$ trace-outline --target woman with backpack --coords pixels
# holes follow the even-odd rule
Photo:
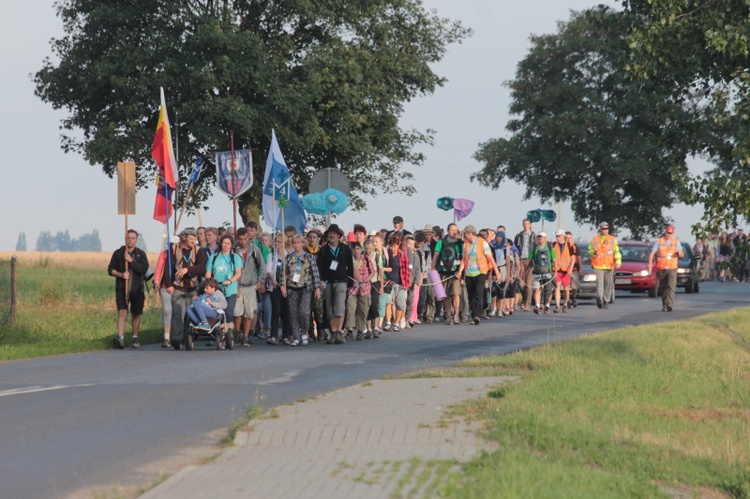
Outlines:
[[[241,276],[243,265],[242,258],[233,250],[234,244],[232,237],[228,235],[223,235],[220,240],[218,252],[212,254],[207,260],[205,278],[213,278],[218,282],[219,286],[227,301],[226,313],[227,329],[233,322],[234,318],[233,313],[237,297],[238,289],[238,282]]]

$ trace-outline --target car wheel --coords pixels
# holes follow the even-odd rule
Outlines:
[[[654,298],[658,296],[659,294],[658,285],[658,281],[655,281],[654,286],[648,290],[648,295],[650,298]]]
[[[692,294],[694,291],[694,286],[695,284],[693,280],[691,280],[687,282],[685,286],[685,292],[689,294]]]
[[[699,282],[697,279],[694,283],[693,290],[694,293],[698,293],[699,291]]]

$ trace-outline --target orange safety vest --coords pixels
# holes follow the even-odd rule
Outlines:
[[[486,240],[480,236],[477,235],[476,244],[476,255],[477,265],[481,274],[487,273],[491,268],[487,255],[483,251]],[[468,270],[468,263],[470,242],[466,241],[465,240],[464,245],[463,257],[464,271]]]
[[[572,262],[572,256],[570,252],[570,248],[567,242],[562,244],[563,248],[562,250],[559,250],[560,244],[556,242],[556,252],[558,256],[556,260],[558,265],[557,270],[566,272],[570,266]]]
[[[657,254],[658,258],[656,265],[657,270],[672,269],[678,269],[679,258],[674,255],[679,251],[678,240],[675,238],[671,238],[669,242],[664,237],[658,238],[658,252]]]
[[[601,236],[597,235],[592,240],[592,245],[594,250],[594,254],[591,261],[591,266],[594,268],[614,268],[615,264],[614,246],[615,240],[613,236],[607,235],[603,242]]]

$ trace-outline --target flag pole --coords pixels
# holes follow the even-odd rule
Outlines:
[[[179,120],[178,113],[179,112],[175,111],[175,127],[176,131],[175,142],[175,159],[176,165],[174,165],[179,177]],[[179,183],[175,182],[175,201],[178,197],[178,184]],[[175,220],[174,232],[176,235],[178,228],[179,224],[179,220]]]
[[[125,226],[125,235],[127,241],[127,235],[129,226],[128,219],[128,196],[126,195],[124,196]],[[130,280],[129,278],[125,280],[126,284],[125,297],[125,301],[126,307],[129,303]],[[125,272],[127,273],[129,270],[129,262],[125,258]],[[124,248],[124,253],[127,252],[127,245]]]
[[[175,233],[177,232],[177,228],[179,227],[182,218],[186,209],[186,205],[191,194],[193,188],[193,184],[191,183],[188,189],[188,191],[183,202],[179,216],[176,222],[175,229]]]
[[[234,232],[236,238],[237,228],[237,205],[236,186],[236,166],[235,162],[234,141],[234,135],[233,130],[230,130],[230,158],[231,182],[232,186],[229,192],[232,192],[233,208],[233,212]]]

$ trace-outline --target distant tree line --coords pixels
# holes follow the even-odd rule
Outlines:
[[[58,232],[55,236],[49,231],[42,231],[39,236],[36,243],[36,250],[49,252],[56,251],[101,251],[102,246],[98,230],[94,229],[90,234],[84,234],[78,238],[72,238],[67,229],[65,232]],[[20,233],[16,249],[18,251],[27,251],[26,237],[25,233]]]

